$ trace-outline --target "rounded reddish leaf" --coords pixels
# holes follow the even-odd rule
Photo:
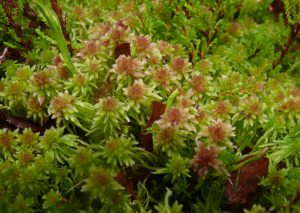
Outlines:
[[[225,194],[230,204],[244,204],[250,202],[251,197],[249,196],[254,193],[259,189],[258,185],[262,177],[266,176],[268,173],[268,169],[269,161],[266,157],[262,157],[262,158],[241,168],[240,170],[232,172],[230,180],[227,181],[225,190]]]
[[[115,59],[119,58],[120,55],[130,56],[131,55],[130,44],[131,43],[122,43],[116,46],[114,56],[115,54]]]

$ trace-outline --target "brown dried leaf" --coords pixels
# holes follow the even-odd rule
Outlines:
[[[42,127],[31,122],[31,121],[20,117],[14,116],[9,115],[0,110],[0,118],[1,128],[8,128],[13,130],[18,128],[22,130],[26,128],[31,128],[33,132],[39,132],[43,134],[43,133],[45,130],[46,129]]]

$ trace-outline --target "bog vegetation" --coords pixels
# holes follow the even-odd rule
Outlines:
[[[164,213],[195,212],[242,212],[249,213],[278,212],[300,212],[300,72],[299,36],[300,24],[300,2],[295,0],[124,0],[5,0],[0,2],[0,212],[89,212],[160,212]]]

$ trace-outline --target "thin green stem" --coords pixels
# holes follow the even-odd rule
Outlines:
[[[235,171],[240,169],[247,165],[260,159],[267,153],[268,149],[267,147],[262,150],[262,151],[255,155],[247,159],[236,165],[231,168],[231,171]]]

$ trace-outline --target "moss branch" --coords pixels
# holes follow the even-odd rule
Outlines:
[[[285,44],[281,50],[280,56],[278,60],[272,64],[274,69],[279,65],[281,64],[284,58],[287,54],[292,45],[296,39],[298,35],[300,29],[300,25],[299,24],[295,24],[290,26],[291,30],[287,43]]]
[[[20,43],[24,46],[24,42],[23,35],[22,31],[21,26],[16,23],[13,17],[13,15],[11,11],[11,8],[18,8],[18,4],[13,1],[9,1],[5,2],[2,2],[2,5],[5,13],[8,20],[8,25],[12,27],[14,30],[17,36],[21,41]]]
[[[32,45],[32,35],[29,39],[25,40],[23,34],[22,28],[14,19],[14,15],[12,12],[12,8],[14,8],[18,9],[19,7],[18,3],[12,0],[8,0],[8,1],[1,2],[3,8],[5,13],[8,20],[8,26],[12,27],[14,30],[17,36],[20,40],[16,42],[19,43],[25,50],[27,54],[30,50]],[[27,56],[26,59],[26,63],[28,64],[30,60],[29,56]]]

